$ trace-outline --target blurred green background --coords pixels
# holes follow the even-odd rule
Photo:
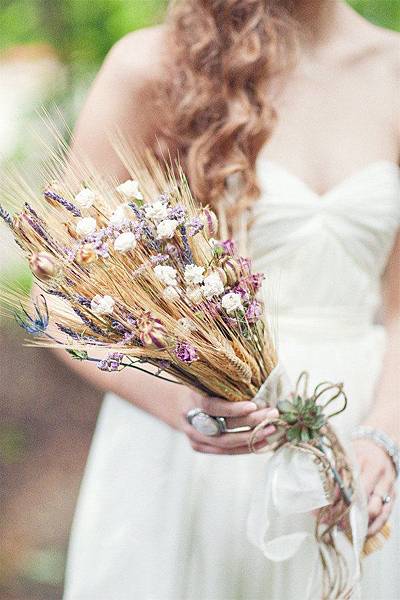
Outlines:
[[[65,371],[47,351],[22,347],[23,335],[10,325],[2,322],[0,328],[0,594],[1,600],[56,600],[61,594],[67,538],[80,480],[101,399],[99,394]],[[0,0],[0,79],[3,87],[0,96],[0,162],[17,159],[29,168],[30,157],[36,154],[36,141],[29,133],[31,125],[42,127],[35,112],[42,104],[50,109],[57,103],[69,124],[73,122],[81,105],[89,83],[111,46],[126,33],[162,20],[168,0]],[[350,4],[370,21],[400,32],[400,0],[351,0]],[[29,276],[18,261],[12,245],[0,227],[0,276],[29,287]]]

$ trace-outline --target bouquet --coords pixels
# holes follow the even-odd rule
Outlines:
[[[269,323],[270,311],[260,295],[264,275],[252,271],[250,259],[239,255],[234,241],[218,234],[229,231],[223,211],[217,216],[210,208],[197,205],[180,165],[159,164],[150,153],[139,155],[122,144],[118,150],[131,178],[121,184],[94,174],[91,168],[74,170],[64,177],[65,159],[57,155],[46,171],[44,193],[38,197],[21,177],[7,177],[2,194],[20,209],[12,216],[0,206],[0,214],[27,260],[40,292],[33,301],[12,290],[2,291],[2,301],[37,346],[64,348],[74,360],[95,362],[102,371],[117,372],[127,368],[139,369],[176,384],[184,384],[205,394],[235,401],[255,399],[259,405],[276,405],[280,411],[275,442],[267,449],[280,459],[292,459],[279,472],[293,473],[293,451],[298,458],[297,476],[309,471],[314,492],[312,509],[318,509],[316,535],[325,575],[324,598],[343,597],[353,585],[334,535],[339,525],[346,530],[358,565],[365,534],[354,525],[354,510],[358,509],[358,489],[349,461],[329,422],[328,405],[341,398],[344,402],[334,414],[346,408],[342,385],[323,383],[310,395],[306,385],[299,389],[308,376],[302,374],[294,393],[278,360],[272,328]],[[270,507],[265,515],[265,500],[273,485],[268,479],[249,513],[249,537],[273,560],[281,560],[266,549],[267,522],[274,509]],[[249,439],[250,448],[254,450],[255,430]],[[342,502],[333,502],[338,488]]]

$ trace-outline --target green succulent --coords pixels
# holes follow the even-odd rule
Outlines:
[[[326,424],[327,420],[323,413],[323,407],[317,404],[314,398],[303,398],[298,395],[291,400],[286,399],[279,402],[277,407],[280,413],[280,418],[288,424],[286,435],[289,442],[308,442],[319,437],[321,428]]]

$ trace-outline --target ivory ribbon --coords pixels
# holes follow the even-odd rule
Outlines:
[[[331,503],[325,491],[323,477],[313,456],[294,445],[286,445],[274,452],[267,463],[263,478],[254,490],[247,522],[247,534],[250,541],[261,550],[267,559],[276,562],[284,561],[293,557],[301,550],[305,568],[305,579],[308,573],[306,598],[316,599],[316,591],[320,559],[320,553],[325,551],[315,539],[315,517],[312,512]],[[357,584],[360,577],[360,556],[367,532],[367,513],[364,499],[357,486],[350,509],[351,543],[342,531],[337,531],[336,538],[341,552],[349,567],[350,596],[355,599]],[[279,364],[270,375],[258,393],[257,403],[268,400],[268,404],[275,406],[278,401],[288,397],[292,387],[283,366]],[[329,564],[329,557],[324,554],[324,558]],[[309,556],[309,565],[304,559]]]

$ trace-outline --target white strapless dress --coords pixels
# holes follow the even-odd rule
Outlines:
[[[284,563],[270,563],[246,538],[246,521],[253,490],[266,467],[267,455],[213,456],[193,452],[185,436],[114,395],[107,395],[101,410],[81,490],[71,538],[66,577],[65,600],[304,600],[311,559],[306,550]],[[385,349],[385,332],[374,320],[381,301],[381,278],[400,224],[400,183],[398,166],[384,160],[369,165],[321,196],[310,190],[302,181],[260,155],[259,178],[264,193],[256,206],[250,238],[251,252],[256,269],[267,273],[267,286],[273,289],[279,309],[277,321],[280,359],[294,380],[304,368],[310,372],[313,385],[323,380],[344,381],[349,399],[348,409],[335,420],[343,438],[369,413]],[[400,600],[399,537],[395,532],[385,548],[365,560],[362,600]],[[399,519],[394,516],[391,523],[399,530]]]

